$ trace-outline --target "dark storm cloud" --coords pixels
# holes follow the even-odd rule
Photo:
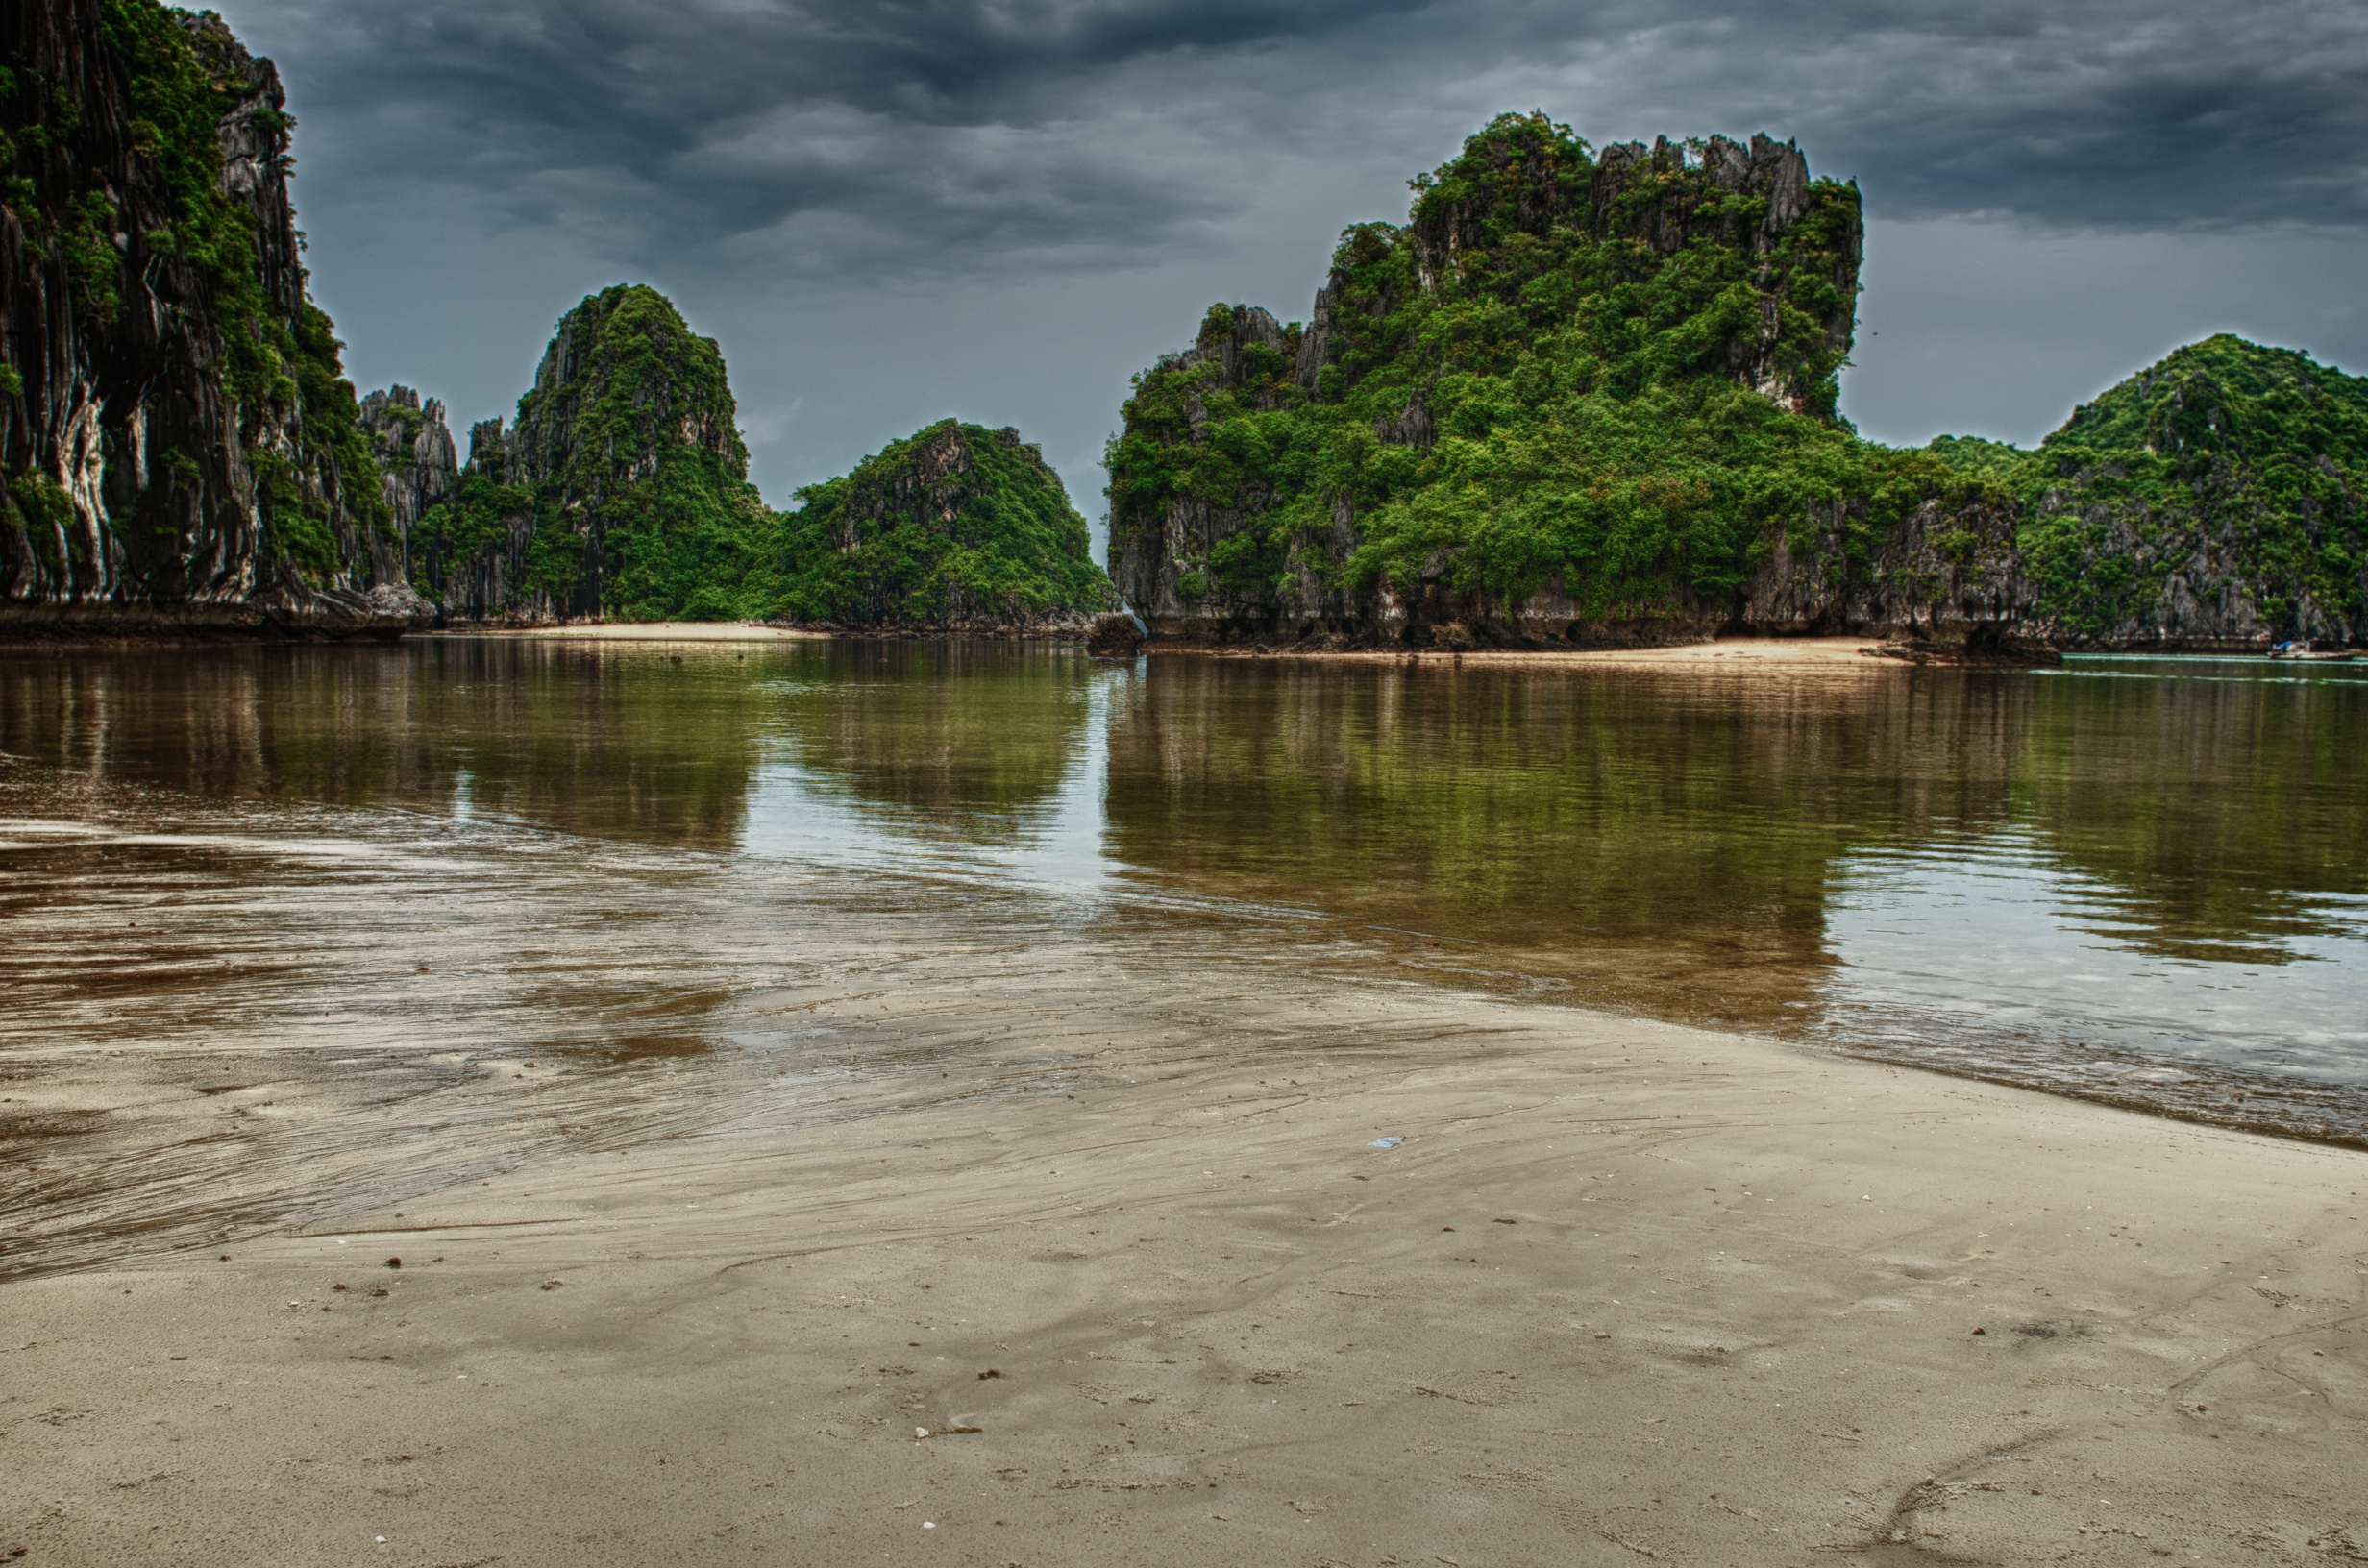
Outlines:
[[[260,0],[238,11],[298,78],[297,97],[332,107],[315,120],[339,184],[350,184],[359,159],[378,181],[451,183],[527,220],[586,226],[624,255],[773,233],[769,250],[825,264],[894,250],[908,259],[970,262],[1061,249],[1076,263],[1112,259],[1231,206],[1195,162],[1245,135],[1242,84],[1192,80],[1211,57],[1253,58],[1419,10],[1419,0],[1331,0],[1314,5],[907,0],[884,4],[763,0],[426,0],[382,9]],[[1194,125],[1196,96],[1219,105],[1217,124]]]
[[[1765,130],[1799,138],[1817,171],[1858,176],[1881,216],[1998,215],[2048,227],[2107,230],[2368,225],[2368,7],[2297,0],[2050,5],[1716,3],[1697,9],[1515,0],[411,0],[385,6],[324,0],[234,0],[231,18],[287,69],[317,191],[426,181],[509,220],[556,225],[611,258],[809,275],[855,266],[923,272],[1137,262],[1257,206],[1281,171],[1385,161],[1401,173],[1439,160],[1489,111],[1538,105],[1594,138]]]
[[[1765,54],[1754,105],[1801,126],[1804,142],[1823,142],[1827,164],[1840,158],[1897,216],[2000,214],[2056,227],[2109,229],[2236,228],[2279,223],[2353,228],[2368,223],[2368,8],[2306,0],[2183,4],[1897,6],[1879,4],[1796,10],[1769,24],[1761,11],[1700,26],[1711,56]]]

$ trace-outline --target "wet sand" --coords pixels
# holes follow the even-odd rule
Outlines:
[[[2230,1133],[1731,1036],[1099,942],[1016,963],[928,966],[782,995],[779,1008],[860,1034],[865,1060],[777,1105],[752,1089],[704,1131],[571,1153],[566,1127],[481,1179],[285,1234],[0,1286],[0,1551],[28,1563],[624,1563],[1338,1564],[2319,1563],[2368,1556],[2368,1155]],[[472,1092],[516,1095],[521,1126],[548,1118],[549,1062],[502,1061]],[[390,1109],[349,1112],[351,1138],[368,1142]]]

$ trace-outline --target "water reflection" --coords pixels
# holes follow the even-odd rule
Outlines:
[[[2356,897],[2368,889],[2368,669],[2333,665],[2304,675],[2268,661],[2130,659],[2083,659],[2027,681],[2035,720],[2017,759],[2017,815],[2043,832],[2048,854],[2109,894],[2089,902],[2090,929],[2168,959],[2280,965],[2309,954],[2308,938],[2362,935]]]
[[[768,728],[815,790],[839,794],[875,809],[878,824],[895,831],[985,845],[1023,845],[1041,833],[1086,742],[1093,667],[1077,649],[960,642],[848,641],[805,646],[769,688]]]
[[[755,749],[762,696],[749,681],[740,650],[710,645],[662,649],[495,639],[429,639],[392,649],[292,646],[62,654],[0,659],[0,750],[86,777],[149,784],[211,796],[502,816],[561,830],[660,845],[722,849],[737,843]]]
[[[2368,670],[2225,661],[2074,660],[2062,673],[1588,669],[1165,658],[1112,668],[1068,649],[997,643],[618,644],[436,638],[396,649],[290,649],[0,656],[0,749],[86,781],[124,780],[221,799],[415,811],[755,861],[919,871],[958,901],[992,884],[1089,902],[1155,898],[1226,931],[1245,910],[1281,911],[1460,983],[1510,984],[1664,1017],[1773,1030],[2088,1087],[2156,1070],[2368,1085]],[[688,972],[671,983],[702,998],[715,989]]]
[[[1823,921],[1836,859],[1870,837],[1906,835],[1935,817],[2004,820],[1995,732],[2012,722],[1994,691],[1964,685],[1591,671],[1290,664],[1199,661],[1154,666],[1111,725],[1110,843],[1123,861],[1234,896],[1302,902],[1347,919],[1486,944],[1493,959],[1572,983],[1583,999],[1701,1020],[1767,1026],[1813,994],[1830,963]],[[1961,758],[1944,770],[1901,766],[1908,757]]]
[[[1870,894],[1866,867],[1888,856],[1884,901],[1967,898],[1939,870],[1989,864],[2003,843],[2061,871],[2049,904],[2065,918],[2027,942],[2005,908],[1952,927],[1969,967],[2046,961],[2097,936],[2155,958],[2273,967],[2306,958],[2342,967],[2287,988],[2331,1008],[2358,978],[2359,895],[2368,889],[2368,792],[2357,787],[2368,683],[2342,674],[2298,681],[2265,665],[2174,666],[2164,679],[2140,661],[2076,661],[2071,676],[1983,672],[1747,674],[1202,662],[1158,663],[1113,712],[1109,818],[1115,854],[1202,890],[1307,904],[1348,919],[1481,942],[1498,962],[1569,982],[1580,998],[1690,1019],[1789,1030],[1847,989],[1871,951],[1862,923],[1838,943],[1836,917]]]

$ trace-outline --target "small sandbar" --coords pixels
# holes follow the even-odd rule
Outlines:
[[[530,640],[653,642],[764,642],[824,640],[832,634],[808,629],[742,622],[664,622],[656,623],[601,623],[523,627],[461,627],[417,634],[424,637],[491,637]]]

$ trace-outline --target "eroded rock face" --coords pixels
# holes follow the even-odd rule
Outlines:
[[[519,625],[590,619],[730,618],[740,613],[737,595],[766,528],[767,513],[752,485],[724,360],[714,340],[694,333],[669,301],[646,285],[619,285],[584,299],[560,321],[512,423],[482,421],[471,432],[469,460],[437,502],[424,508],[410,552],[413,578],[434,600],[446,621]]]
[[[6,9],[0,37],[15,86],[0,103],[9,178],[0,209],[0,626],[74,631],[206,628],[381,634],[398,632],[430,613],[403,577],[389,515],[329,320],[308,302],[285,181],[290,122],[274,66],[250,56],[213,14],[187,15],[140,0],[24,0]],[[212,126],[169,111],[193,97],[216,111]]]
[[[476,423],[471,429],[468,463],[447,485],[444,496],[424,511],[411,540],[411,576],[435,603],[441,625],[547,625],[565,618],[563,596],[533,580],[529,562],[539,512],[531,490],[514,482],[504,422],[498,418]]]
[[[365,396],[360,405],[360,421],[382,473],[382,492],[390,512],[392,541],[380,534],[373,539],[385,557],[377,564],[381,577],[407,581],[411,575],[411,546],[422,516],[451,494],[459,473],[458,455],[440,402],[399,384]]]

